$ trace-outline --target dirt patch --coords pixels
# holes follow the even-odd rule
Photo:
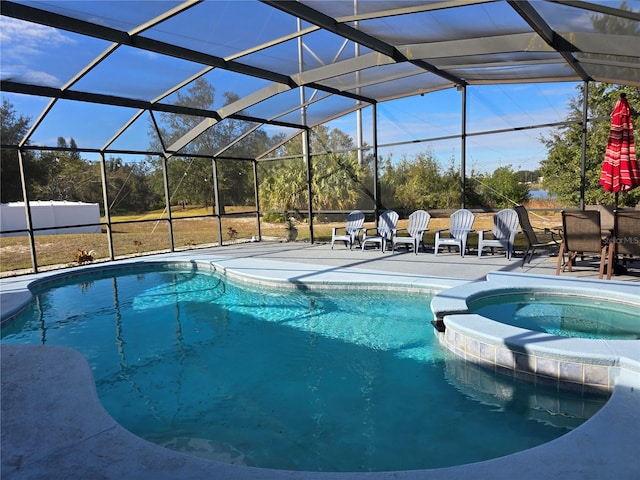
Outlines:
[[[30,250],[29,245],[10,245],[6,246],[0,247],[0,257],[4,257],[5,255],[14,254],[22,255],[25,254],[29,254]]]

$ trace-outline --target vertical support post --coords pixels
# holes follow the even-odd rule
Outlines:
[[[310,150],[309,129],[306,127],[302,133],[302,151],[306,166],[307,175],[308,217],[308,223],[310,238],[312,244],[314,240],[313,229],[313,200],[312,177],[313,173],[310,155]],[[307,126],[306,105],[306,100],[304,86],[299,86],[300,100],[300,105],[301,125]],[[298,48],[298,67],[299,73],[303,73],[304,68],[303,55],[303,37],[299,35],[297,44]],[[297,26],[298,32],[302,30],[301,18],[297,18]]]
[[[161,131],[154,116],[153,111],[149,111],[150,116],[154,125],[155,130],[162,146],[163,153],[162,157],[163,179],[165,195],[165,207],[167,211],[169,230],[170,251],[174,253],[174,242],[171,207],[170,200],[170,193],[168,175],[168,160],[169,156],[167,153],[166,147],[162,138]]]
[[[457,90],[462,92],[461,97],[462,104],[461,105],[461,208],[466,208],[466,142],[467,136],[466,132],[467,122],[466,118],[467,110],[467,106],[466,85],[458,85]]]
[[[586,172],[586,162],[587,140],[588,107],[589,99],[589,81],[584,81],[583,102],[582,131],[581,160],[580,183],[580,209],[584,211],[585,205],[585,194]]]
[[[109,256],[110,260],[115,260],[115,255],[112,234],[112,227],[110,213],[110,205],[108,193],[108,183],[106,167],[106,161],[104,152],[100,152],[101,175],[103,202],[108,240]]]
[[[220,205],[220,197],[219,180],[217,164],[217,159],[213,157],[212,162],[212,170],[214,191],[215,207],[214,213],[218,220],[218,232],[219,246],[223,246],[222,225],[222,219],[220,214],[221,210]]]
[[[356,121],[357,123],[356,127],[356,131],[357,153],[357,161],[359,166],[364,166],[364,160],[363,147],[364,143],[363,136],[363,121],[362,108],[359,108],[356,112]],[[362,103],[358,99],[358,104]]]
[[[307,177],[308,205],[308,222],[310,239],[310,243],[314,244],[313,223],[313,194],[312,182],[313,170],[310,152],[310,138],[309,129],[307,128],[302,132],[303,152],[306,164]]]
[[[163,177],[165,196],[165,202],[167,213],[169,231],[170,251],[174,253],[174,243],[172,221],[172,216],[170,200],[170,192],[168,174],[168,160],[166,155],[162,156],[163,173]]]
[[[254,187],[254,195],[256,211],[257,229],[257,239],[261,241],[261,224],[260,213],[259,190],[257,160],[254,159],[253,162]]]
[[[358,166],[364,166],[364,157],[362,148],[364,144],[363,135],[363,119],[362,110],[360,107],[356,112],[356,134],[357,156]],[[354,41],[354,54],[356,58],[360,56],[360,44]],[[354,0],[354,14],[357,18],[358,12],[358,0]],[[356,85],[359,85],[361,75],[359,70],[355,71],[356,79]],[[354,25],[354,29],[359,29],[359,22],[355,20]],[[361,90],[359,86],[356,89],[356,93],[359,94]],[[361,103],[358,99],[357,104]]]
[[[24,160],[21,148],[17,151],[23,200],[24,201],[27,232],[29,240],[32,265],[34,273],[38,273],[37,258],[34,234],[32,222],[32,218],[28,195],[24,164]]]
[[[379,191],[378,160],[378,147],[377,124],[377,104],[373,103],[372,106],[372,115],[373,119],[372,123],[373,127],[373,160],[374,180],[373,191],[375,207],[375,214],[376,224],[377,226],[378,213],[380,209],[381,205]]]

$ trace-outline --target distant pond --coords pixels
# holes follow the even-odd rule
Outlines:
[[[548,191],[546,190],[529,190],[529,194],[530,198],[535,199],[539,199],[554,198],[555,196],[550,195]]]

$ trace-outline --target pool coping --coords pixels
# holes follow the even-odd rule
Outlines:
[[[510,479],[516,473],[523,480],[545,478],[572,479],[635,478],[640,464],[637,452],[640,436],[640,383],[635,373],[637,358],[630,369],[622,369],[616,378],[611,398],[599,412],[581,426],[556,440],[515,454],[478,463],[438,469],[393,472],[355,473],[335,473],[270,470],[227,464],[185,455],[150,443],[132,434],[116,423],[103,408],[98,399],[90,367],[82,355],[72,349],[50,346],[23,346],[2,344],[2,477],[20,479],[45,478],[54,470],[59,477],[76,478],[106,478],[167,479],[172,478],[277,479],[436,479],[460,479],[477,478]],[[322,268],[270,260],[213,258],[208,256],[201,262],[208,262],[230,275],[248,275],[256,282],[293,282],[298,285],[348,284],[362,280],[373,287],[431,289],[460,287],[475,288],[475,282],[447,280],[417,275],[395,274],[350,268]],[[29,284],[64,274],[48,273],[0,283],[3,317],[16,312],[30,297]],[[172,260],[191,262],[199,260],[193,255],[141,260],[145,263]],[[136,262],[122,262],[135,268]],[[83,269],[75,269],[73,273],[82,273]]]
[[[21,277],[12,277],[0,280],[0,320],[5,321],[20,311],[32,298],[32,290],[50,281],[82,275],[88,270],[113,271],[157,265],[191,269],[214,270],[229,278],[264,286],[295,288],[327,288],[338,285],[348,288],[364,288],[414,290],[432,293],[468,283],[468,281],[412,274],[370,270],[351,267],[327,267],[323,265],[306,264],[250,258],[235,258],[223,256],[188,254],[162,254],[153,257],[130,259],[102,264],[80,266],[70,270],[44,272]]]

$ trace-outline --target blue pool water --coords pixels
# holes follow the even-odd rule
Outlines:
[[[439,348],[431,326],[430,297],[423,294],[405,294],[366,290],[357,292],[341,291],[262,290],[225,281],[213,274],[174,270],[150,270],[116,275],[101,274],[53,284],[36,294],[28,309],[2,327],[2,342],[72,346],[85,355],[93,370],[99,396],[107,411],[123,426],[143,438],[172,449],[220,461],[270,468],[323,471],[381,471],[444,467],[495,458],[550,441],[580,425],[603,405],[607,397],[590,397],[547,390],[482,370],[452,357]]]
[[[640,339],[640,310],[637,306],[617,301],[609,301],[605,299],[581,297],[538,292],[521,293],[515,292],[507,295],[492,296],[470,302],[469,311],[502,323],[526,329],[560,336],[597,339],[622,340],[631,340]]]

